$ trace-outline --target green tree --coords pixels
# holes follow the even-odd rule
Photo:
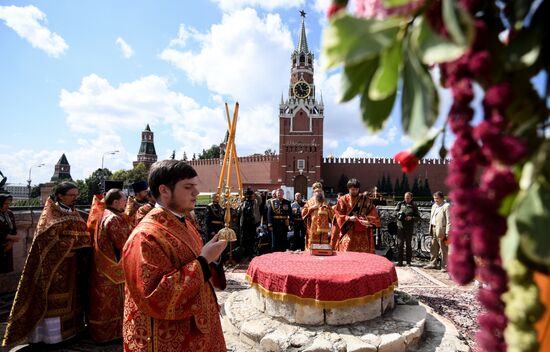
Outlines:
[[[348,192],[347,185],[347,181],[348,183],[349,179],[346,175],[342,174],[340,177],[337,188],[337,192],[346,193]]]
[[[112,180],[123,181],[127,181],[128,177],[128,171],[126,170],[118,170],[114,172],[113,173],[111,177]]]
[[[138,181],[147,180],[149,172],[145,165],[143,163],[139,163],[132,169],[127,171],[128,175],[126,181],[130,184]]]
[[[79,191],[79,197],[77,200],[76,204],[79,205],[91,205],[92,200],[93,198],[93,194],[91,199],[90,194],[88,186],[86,182],[82,180],[78,180],[74,183],[76,183]]]
[[[23,207],[36,206],[40,206],[40,200],[37,198],[33,198],[29,199],[21,199],[13,201],[11,205],[13,207]]]
[[[398,196],[401,195],[402,191],[401,189],[401,185],[398,178],[396,178],[395,183],[395,185],[393,191],[394,196]]]
[[[30,198],[39,198],[40,196],[40,186],[33,186],[31,189]]]
[[[424,195],[428,197],[431,197],[432,195],[432,191],[431,191],[428,178],[426,178],[424,182]]]
[[[85,204],[91,204],[91,199],[92,201],[94,195],[101,194],[101,188],[102,180],[110,179],[112,172],[105,168],[103,169],[99,168],[92,173],[89,177],[84,180],[87,190],[87,199],[90,202]],[[83,193],[81,193],[81,197],[85,197]]]
[[[201,154],[199,154],[198,158],[201,159],[214,159],[219,158],[220,154],[220,146],[218,145],[213,145],[207,150],[203,150]]]
[[[420,191],[419,181],[418,177],[415,177],[412,188],[411,193],[412,191],[413,195],[418,195],[420,194],[419,189]]]
[[[403,194],[410,191],[410,188],[407,174],[403,172],[402,176],[401,185],[400,184],[401,192],[402,194],[399,195],[403,196]]]

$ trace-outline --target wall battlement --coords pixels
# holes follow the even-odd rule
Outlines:
[[[271,161],[279,161],[279,155],[252,155],[248,156],[238,157],[238,163],[251,163]],[[187,163],[192,166],[207,165],[220,165],[224,162],[222,158],[215,158],[213,159],[202,159],[188,160]]]
[[[325,164],[388,164],[400,164],[392,158],[350,158],[330,157],[326,157],[321,161]],[[428,165],[447,165],[450,163],[450,159],[427,158],[419,160],[419,164]]]

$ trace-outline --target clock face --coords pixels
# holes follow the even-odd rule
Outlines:
[[[308,83],[304,81],[298,81],[294,86],[294,93],[296,97],[300,98],[304,98],[310,95],[310,87]]]

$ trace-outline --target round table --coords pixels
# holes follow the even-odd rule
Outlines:
[[[383,257],[372,254],[352,252],[337,252],[331,256],[313,256],[306,252],[277,252],[256,257],[250,263],[246,276],[252,287],[269,301],[276,301],[290,303],[297,307],[308,306],[313,308],[330,310],[356,308],[370,304],[375,307],[382,299],[393,300],[393,291],[398,282],[395,267],[392,262]],[[387,307],[383,307],[381,312],[374,314],[369,313],[368,319],[381,315]],[[366,320],[363,314],[360,318],[349,318],[354,321]],[[393,307],[393,302],[386,304]]]

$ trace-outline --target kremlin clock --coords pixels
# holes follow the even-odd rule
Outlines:
[[[294,95],[298,98],[302,99],[308,97],[310,94],[311,89],[309,84],[307,82],[303,81],[299,81],[293,86]]]

